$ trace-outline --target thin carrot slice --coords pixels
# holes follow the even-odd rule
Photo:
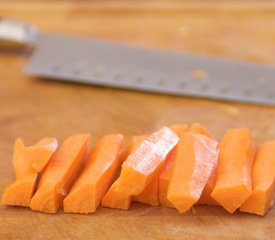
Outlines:
[[[120,166],[121,162],[120,157],[120,152],[122,148],[123,140],[123,135],[107,135],[100,139],[97,143],[92,150],[90,155],[80,175],[73,186],[70,192],[66,197],[63,202],[64,212],[79,213],[90,213],[95,212],[104,195],[109,188],[113,181],[116,175],[117,171]]]
[[[45,170],[43,173],[39,183],[38,188],[31,200],[30,206],[32,210],[40,211],[42,212],[53,213],[57,212],[61,205],[64,198],[67,194],[78,175],[80,171],[84,161],[83,161],[87,151],[90,134],[80,134],[78,135],[74,135],[66,139],[62,144],[59,149],[55,152]]]
[[[255,146],[255,142],[248,129],[228,129],[225,134],[220,145],[219,163],[218,166],[217,178],[215,186],[211,196],[229,212],[232,213],[244,203],[251,193],[252,188],[251,177],[251,170],[254,159],[256,147]]]
[[[159,201],[162,206],[174,208],[174,206],[167,198],[167,193],[172,171],[173,162],[175,155],[177,146],[174,147],[174,148],[167,156],[165,164],[160,174],[159,179]],[[183,133],[187,131],[189,125],[185,124],[174,124],[176,125],[171,125],[170,128],[171,129],[179,136]]]
[[[129,195],[137,195],[141,193],[145,188],[159,173],[168,153],[174,148],[178,141],[178,137],[173,131],[166,127],[162,127],[159,131],[155,132],[139,145],[137,149],[131,154],[123,164],[121,173],[114,191],[123,192]]]
[[[43,168],[44,169],[53,153],[54,152],[56,151],[58,144],[58,143],[57,139],[53,138],[43,138],[33,146],[27,147],[24,150],[24,158],[29,160],[32,164],[32,167],[38,172],[42,172]]]
[[[253,188],[252,193],[240,208],[240,211],[245,212],[261,215],[263,216],[272,206],[274,202],[275,186],[275,141],[272,141],[265,143],[259,147],[257,151],[254,165],[252,171],[252,182]]]
[[[105,207],[113,208],[117,209],[128,210],[130,206],[132,198],[133,197],[126,194],[123,192],[119,192],[115,190],[117,188],[117,184],[118,180],[116,180],[112,185],[108,191],[105,195],[102,200],[102,206]]]
[[[202,124],[198,123],[193,123],[190,128],[189,131],[193,133],[201,134],[209,137],[212,138],[212,136],[205,128]]]
[[[28,147],[25,146],[22,140],[18,138],[15,143],[13,161],[13,165],[16,179],[15,182],[6,188],[0,204],[6,205],[29,206],[31,198],[35,190],[36,183],[38,179],[38,175],[37,171],[33,167],[32,160],[26,152],[26,148],[27,150],[31,154],[34,159],[36,155],[38,159],[43,162],[48,162],[54,150],[48,152],[48,154],[42,156],[38,156],[39,153],[36,150],[36,145]]]
[[[173,166],[172,174],[169,185],[168,190],[167,198],[180,212],[184,212],[189,210],[199,199],[205,185],[206,184],[216,162],[218,157],[218,153],[217,149],[218,143],[214,140],[205,136],[199,134],[187,133],[183,133],[180,137]]]

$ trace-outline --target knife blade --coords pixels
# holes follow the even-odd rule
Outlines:
[[[83,83],[157,93],[196,97],[261,104],[275,104],[275,68],[271,66],[232,60],[222,58],[153,49],[148,49],[109,41],[36,31],[26,23],[22,29],[22,23],[16,26],[20,29],[16,40],[21,43],[36,46],[25,69],[28,74],[57,80]],[[1,38],[1,21],[0,23],[0,40]],[[15,34],[10,38],[15,39]],[[17,29],[13,26],[13,32]]]

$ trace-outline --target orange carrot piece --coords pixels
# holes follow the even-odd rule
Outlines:
[[[43,162],[48,162],[55,149],[49,150],[47,154],[42,156],[38,156],[39,152],[36,151],[36,145],[28,147],[26,147],[21,139],[17,139],[15,143],[14,153],[13,160],[13,165],[16,179],[15,182],[6,188],[0,204],[6,205],[29,206],[31,198],[35,190],[36,183],[38,179],[38,175],[37,171],[33,167],[32,159],[37,158],[35,159],[39,160]],[[28,157],[31,155],[33,158]],[[30,154],[26,154],[27,151]]]
[[[168,153],[174,148],[178,141],[178,137],[173,131],[166,127],[164,127],[155,132],[139,145],[135,151],[131,154],[123,164],[120,176],[114,190],[119,192],[123,192],[129,195],[137,195],[141,193],[145,188],[159,173]]]
[[[169,128],[173,130],[178,136],[180,136],[182,132],[183,133],[186,132],[188,128],[188,125],[186,124],[173,124],[175,125],[171,125]]]
[[[220,145],[220,154],[219,154],[217,178],[215,186],[211,196],[221,205],[229,212],[232,213],[244,203],[251,193],[252,188],[251,177],[251,169],[253,164],[255,152],[255,142],[248,129],[228,129],[225,134]]]
[[[61,205],[64,198],[67,194],[78,175],[80,171],[84,161],[83,161],[87,151],[90,135],[88,134],[80,134],[78,135],[74,135],[66,139],[62,144],[59,149],[55,152],[45,170],[43,173],[39,183],[38,188],[31,200],[30,206],[32,210],[40,211],[42,212],[53,213],[57,212]]]
[[[199,134],[187,133],[183,133],[180,138],[177,148],[176,155],[174,161],[172,173],[169,185],[168,190],[167,198],[181,213],[187,211],[198,201],[211,173],[216,162],[218,157],[218,153],[217,149],[218,143],[214,140],[208,137]]]
[[[32,167],[38,172],[42,172],[42,171],[47,164],[49,160],[52,155],[56,150],[58,145],[58,143],[57,139],[53,138],[43,138],[33,146],[27,147],[24,150],[24,158],[29,160],[32,164]]]
[[[148,184],[148,186],[139,194],[135,196],[133,196],[133,200],[137,202],[139,202],[153,206],[157,206],[159,205],[158,194],[158,178],[152,180],[152,182]],[[131,140],[129,144],[125,153],[125,159],[131,154],[132,154],[135,149],[149,136],[145,135],[141,135],[139,136],[134,136]],[[126,197],[125,200],[126,198],[128,202],[128,200]]]
[[[80,175],[73,186],[69,194],[65,198],[63,202],[64,212],[79,213],[90,213],[95,212],[104,195],[109,188],[113,181],[116,175],[117,171],[120,166],[121,162],[120,157],[120,152],[122,148],[123,142],[123,135],[107,135],[100,139],[97,143],[92,150],[90,155]]]
[[[193,123],[190,128],[189,131],[193,133],[201,134],[209,137],[212,138],[212,135],[206,130],[202,124],[198,123]]]
[[[218,162],[216,162],[214,167],[208,180],[206,184],[199,200],[197,203],[198,204],[216,205],[220,205],[219,204],[211,195],[212,191],[213,191],[215,184],[217,172],[217,166]],[[191,125],[190,132],[204,135],[209,137],[212,138],[212,136],[204,127],[204,126],[199,123],[195,123]]]
[[[133,197],[126,194],[123,192],[119,192],[114,189],[116,189],[118,180],[116,180],[112,185],[108,191],[105,195],[102,200],[102,206],[105,207],[113,208],[117,209],[128,210],[130,206],[132,198]]]
[[[257,151],[254,165],[252,171],[252,182],[253,188],[252,193],[240,208],[240,211],[245,212],[261,215],[263,216],[272,206],[274,202],[275,186],[275,141],[272,141],[265,143],[259,147]]]
[[[162,206],[174,208],[174,205],[167,199],[167,195],[168,189],[169,184],[172,171],[173,162],[175,155],[177,146],[174,147],[174,148],[167,156],[165,164],[160,174],[158,182],[159,186],[159,201]],[[170,128],[171,129],[179,136],[183,133],[187,131],[189,125],[185,124],[174,124],[176,125],[171,125]]]

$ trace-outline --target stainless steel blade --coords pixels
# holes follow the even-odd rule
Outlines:
[[[26,71],[31,74],[59,80],[78,82],[144,91],[187,96],[248,102],[252,103],[275,104],[275,68],[270,66],[255,64],[212,57],[200,56],[189,54],[140,48],[112,42],[48,33],[39,33],[36,42],[36,49],[26,67]]]

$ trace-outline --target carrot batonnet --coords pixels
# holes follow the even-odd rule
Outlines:
[[[193,123],[190,128],[189,131],[190,132],[199,134],[207,136],[211,138],[212,138],[212,136],[206,129],[202,124],[198,123]]]
[[[159,187],[159,201],[162,206],[174,208],[173,204],[167,199],[168,186],[169,184],[172,170],[173,162],[177,146],[176,145],[172,151],[167,155],[167,158],[159,177],[158,183]],[[168,127],[171,129],[179,136],[188,130],[188,125],[186,124],[175,124]]]
[[[62,144],[59,149],[55,152],[46,168],[43,173],[39,183],[38,188],[31,200],[30,206],[32,210],[40,211],[42,212],[53,213],[57,212],[60,207],[65,196],[66,196],[77,177],[83,165],[85,154],[86,156],[90,135],[88,134],[77,134],[79,135],[74,135],[66,139]]]
[[[167,198],[180,212],[186,212],[198,201],[214,167],[218,157],[218,153],[217,149],[218,143],[214,140],[200,134],[184,133],[181,134],[174,160],[171,178],[169,184]]]
[[[48,150],[46,154],[40,155],[36,144],[32,146],[26,147],[21,139],[17,138],[15,143],[13,161],[13,166],[16,178],[15,182],[6,188],[0,204],[6,205],[29,206],[32,197],[35,190],[36,184],[38,180],[38,174],[37,170],[33,166],[33,160],[42,162],[47,163],[55,150],[56,150],[57,146],[57,141],[56,146]],[[56,139],[50,138],[46,138],[52,140],[56,141]],[[38,142],[45,140],[43,139]]]
[[[100,139],[97,143],[92,150],[90,155],[80,175],[73,186],[70,192],[66,197],[63,202],[64,212],[81,213],[90,213],[95,212],[102,199],[106,192],[109,188],[113,181],[121,164],[120,153],[122,148],[123,142],[123,136],[118,134],[119,135],[107,135]]]
[[[251,175],[251,171],[254,159],[256,149],[255,142],[248,129],[228,129],[225,134],[220,145],[219,162],[218,166],[217,177],[214,189],[211,195],[217,202],[225,208],[228,212],[233,213],[237,209],[244,203],[251,193],[252,189]]]
[[[114,190],[119,192],[123,192],[129,195],[137,195],[141,193],[146,187],[160,172],[162,166],[165,161],[166,157],[170,151],[174,148],[178,141],[178,137],[170,128],[164,127],[159,130],[155,132],[139,145],[135,151],[131,154],[123,164],[122,167],[121,173],[117,181],[117,184]]]
[[[240,211],[245,212],[261,215],[263,216],[272,206],[274,202],[275,192],[275,141],[267,142],[260,146],[256,152],[256,156],[254,165],[252,171],[252,187],[253,185],[252,193],[240,208]]]

